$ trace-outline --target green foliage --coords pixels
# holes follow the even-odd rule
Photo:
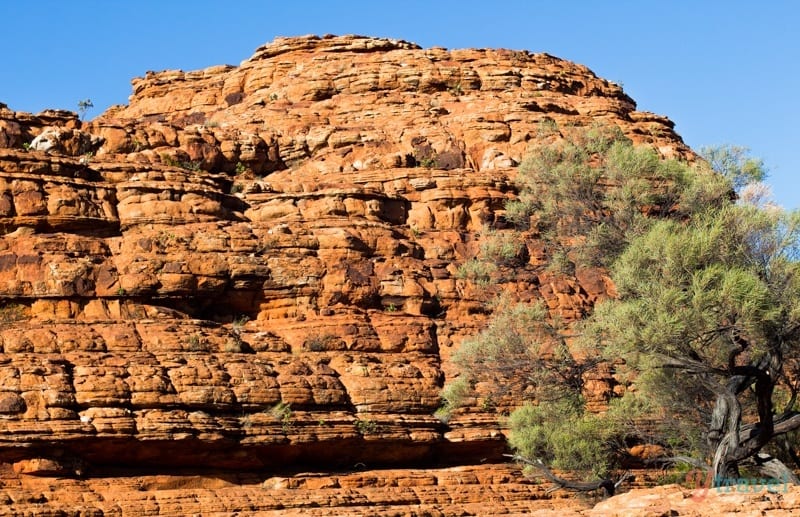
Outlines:
[[[727,359],[728,331],[734,327],[749,336],[754,343],[764,342],[775,328],[790,323],[784,320],[788,307],[781,298],[797,268],[791,258],[796,254],[795,245],[786,247],[797,234],[797,227],[790,227],[781,221],[784,217],[737,205],[730,205],[721,210],[697,216],[687,225],[672,221],[657,221],[648,233],[634,240],[612,269],[621,300],[610,303],[614,313],[600,312],[604,320],[614,323],[615,332],[625,334],[616,340],[624,343],[627,348],[669,355],[697,354],[721,368]]]
[[[25,319],[25,307],[19,304],[4,302],[0,307],[0,323],[4,323],[18,321]]]
[[[377,434],[382,431],[382,427],[376,421],[367,419],[359,419],[354,422],[357,431],[362,435],[366,435]]]
[[[94,107],[92,100],[88,98],[78,102],[77,107],[78,105],[78,111],[80,115],[82,121],[85,117],[86,113],[92,108]]]
[[[763,202],[763,191],[749,192],[765,176],[762,162],[747,157],[745,149],[731,147],[705,151],[707,161],[693,165],[661,158],[653,149],[635,146],[616,128],[595,127],[530,151],[517,176],[518,198],[506,204],[506,219],[524,233],[486,230],[479,257],[463,263],[458,276],[488,283],[497,268],[517,264],[526,246],[522,236],[542,239],[550,256],[550,270],[573,275],[576,265],[609,267],[619,296],[598,304],[588,320],[567,330],[540,304],[517,304],[501,299],[486,330],[468,340],[451,356],[461,375],[443,388],[443,418],[463,403],[490,405],[511,395],[518,404],[534,401],[511,414],[511,445],[523,456],[542,459],[557,468],[606,474],[615,465],[620,450],[632,442],[660,444],[674,453],[709,458],[726,454],[707,434],[711,415],[719,408],[717,395],[730,388],[734,376],[767,363],[776,405],[756,399],[755,390],[742,388],[734,395],[746,420],[735,422],[758,434],[761,428],[750,423],[764,414],[764,404],[776,409],[790,399],[783,365],[800,363],[800,212],[787,213]],[[623,398],[611,398],[609,410],[601,415],[585,413],[581,397],[587,373],[601,360],[613,365],[615,378],[628,388]],[[638,428],[636,418],[645,416],[658,424]]]
[[[796,357],[800,342],[800,246],[800,214],[765,210],[729,201],[721,207],[696,214],[690,222],[656,221],[648,232],[634,239],[615,264],[612,272],[620,298],[599,304],[586,328],[584,339],[602,343],[606,357],[615,360],[624,359],[626,368],[634,372],[637,391],[648,395],[659,413],[682,425],[663,429],[663,439],[673,450],[708,458],[714,455],[714,446],[700,438],[709,425],[719,391],[729,384],[735,368],[755,365],[762,358],[771,358],[769,364],[781,371],[783,361]],[[757,415],[757,402],[752,392],[746,391],[736,396],[744,414]],[[773,373],[770,377],[778,379],[783,375]],[[772,397],[781,394],[779,386]]]
[[[661,159],[650,147],[635,147],[617,128],[597,126],[551,144],[532,149],[521,165],[517,181],[519,192],[518,198],[506,204],[506,219],[521,229],[533,226],[554,252],[560,251],[573,261],[588,266],[609,265],[621,252],[630,238],[646,230],[649,218],[658,217],[682,218],[700,205],[707,205],[723,198],[730,190],[729,183],[703,179],[687,165],[678,161]],[[709,172],[701,176],[714,177]]]
[[[466,400],[472,395],[473,388],[466,376],[461,376],[451,382],[446,384],[441,393],[444,403],[441,408],[437,411],[436,416],[445,423],[448,420],[452,411],[464,405]]]
[[[165,165],[175,167],[179,167],[181,163],[172,156],[167,153],[160,153],[160,161]]]
[[[546,269],[551,272],[566,275],[573,275],[575,272],[575,264],[564,249],[557,249],[551,256]]]
[[[247,171],[247,167],[241,162],[237,162],[235,166],[235,174],[237,175],[241,175],[245,173]]]
[[[203,338],[201,334],[197,333],[188,337],[186,341],[188,345],[188,350],[194,352],[204,352],[208,350],[207,341]]]
[[[484,286],[488,285],[492,274],[497,269],[494,264],[486,262],[476,258],[472,258],[460,265],[457,271],[457,278],[467,280],[473,281],[479,285]]]
[[[230,194],[235,194],[243,192],[244,188],[244,186],[242,183],[234,182],[231,186],[230,190]]]
[[[199,161],[184,161],[179,163],[179,167],[192,171],[200,171],[201,169],[202,161],[198,160]]]
[[[597,477],[606,477],[610,469],[616,466],[616,458],[619,447],[618,442],[622,433],[622,428],[618,420],[612,416],[591,414],[583,410],[583,401],[578,398],[571,398],[535,405],[526,405],[512,413],[509,422],[511,431],[510,444],[518,454],[528,458],[538,458],[558,469],[591,473]]]
[[[338,350],[342,348],[342,342],[341,338],[333,334],[324,334],[320,335],[317,335],[310,337],[304,342],[304,349],[314,352],[321,352],[325,351]]]
[[[239,332],[243,329],[246,324],[250,319],[248,315],[240,315],[232,321],[232,326],[233,330]]]
[[[726,145],[715,147],[702,147],[699,154],[710,164],[711,168],[730,181],[734,188],[738,191],[748,184],[763,181],[767,174],[763,161],[749,156],[749,148]]]
[[[426,168],[435,168],[436,166],[436,160],[435,156],[428,156],[430,157],[425,157],[420,159],[417,163],[419,167]]]
[[[488,227],[482,231],[484,239],[480,247],[480,257],[485,261],[498,265],[510,265],[518,261],[523,255],[525,251],[524,244],[521,237],[517,232],[511,231],[497,231]]]
[[[463,95],[463,88],[461,82],[459,82],[448,88],[448,92],[452,95],[456,97]]]
[[[293,412],[290,405],[282,401],[273,406],[270,412],[272,416],[280,421],[284,432],[288,432],[291,428],[293,424]]]
[[[523,192],[518,199],[509,200],[505,206],[505,219],[519,229],[529,229],[531,222],[531,216],[536,212],[539,205],[529,194]]]
[[[565,342],[560,323],[551,318],[545,305],[541,303],[527,304],[515,303],[504,296],[497,300],[494,315],[488,327],[475,337],[465,340],[453,355],[452,360],[462,375],[452,383],[445,386],[442,396],[445,400],[445,409],[453,410],[475,393],[473,387],[480,383],[484,400],[496,400],[510,393],[522,399],[533,400],[554,400],[580,392],[583,385],[583,374],[594,367],[595,363],[591,361],[580,363],[575,360]]]
[[[537,131],[537,135],[539,138],[543,138],[551,136],[560,135],[557,122],[551,118],[548,117],[541,120],[538,124]]]

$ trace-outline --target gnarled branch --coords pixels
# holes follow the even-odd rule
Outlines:
[[[613,496],[616,490],[623,482],[631,477],[631,473],[627,472],[620,477],[616,482],[609,479],[603,479],[589,482],[569,481],[557,476],[539,459],[531,460],[520,455],[504,455],[516,461],[535,467],[542,475],[556,486],[549,488],[547,493],[560,489],[565,489],[583,492],[591,492],[602,488],[605,492],[605,496]]]

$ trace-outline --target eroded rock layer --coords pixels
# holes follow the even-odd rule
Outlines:
[[[346,36],[277,39],[237,66],[218,66],[195,72],[165,71],[135,79],[129,105],[113,107],[87,124],[70,112],[49,111],[35,116],[0,108],[0,458],[20,476],[90,476],[54,486],[87,494],[86,514],[178,514],[157,502],[176,470],[263,472],[308,468],[323,471],[385,467],[415,469],[503,461],[503,424],[478,401],[445,424],[435,417],[441,386],[454,372],[447,359],[463,339],[480,331],[491,311],[489,300],[506,289],[522,300],[544,299],[551,310],[568,320],[578,318],[612,287],[600,270],[579,270],[573,277],[547,272],[542,249],[532,242],[512,279],[500,269],[488,288],[457,276],[458,266],[476,255],[483,227],[502,228],[504,202],[515,195],[512,178],[528,147],[595,123],[618,125],[634,141],[652,145],[664,156],[692,157],[666,118],[638,111],[618,85],[600,79],[586,68],[547,55],[516,51],[423,49],[403,41]],[[284,508],[268,483],[216,492],[207,484],[209,506],[188,512],[245,513]],[[357,491],[384,486],[356,475],[335,474],[302,486],[332,490],[321,506],[364,506],[370,497]],[[395,476],[425,477],[415,496],[394,505],[446,513],[455,493],[440,478],[452,470],[409,472]],[[115,507],[99,503],[109,468],[152,469],[166,481],[140,486]],[[20,481],[18,495],[6,494],[10,507],[35,514],[36,495]],[[509,503],[508,513],[537,507],[531,485],[519,485],[525,502]],[[514,490],[497,485],[520,482],[507,473],[476,490]],[[461,514],[482,514],[481,508],[463,506]]]

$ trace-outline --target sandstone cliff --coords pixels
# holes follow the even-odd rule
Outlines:
[[[434,416],[443,382],[454,373],[447,360],[463,338],[477,332],[488,318],[490,296],[509,289],[522,300],[544,299],[552,311],[568,319],[578,318],[611,288],[600,270],[579,270],[573,278],[545,272],[543,250],[532,247],[512,284],[499,273],[488,289],[456,276],[458,266],[476,254],[480,231],[486,224],[502,228],[503,203],[515,195],[512,178],[528,147],[555,137],[547,129],[616,124],[634,141],[653,145],[663,156],[693,157],[666,118],[639,111],[620,87],[579,66],[548,55],[516,51],[422,49],[408,42],[350,36],[277,39],[237,66],[217,66],[195,72],[163,71],[135,79],[129,105],[113,107],[88,124],[71,112],[18,113],[0,105],[0,459],[5,462],[0,495],[8,504],[1,514],[45,514],[64,507],[77,514],[348,514],[501,514],[548,508],[543,487],[526,482],[513,467],[502,465],[503,425],[477,402],[445,424]],[[598,398],[610,387],[597,380]]]

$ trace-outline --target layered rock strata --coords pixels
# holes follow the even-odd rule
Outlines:
[[[287,469],[420,468],[502,461],[504,425],[478,401],[445,424],[434,416],[444,381],[455,374],[448,358],[462,340],[480,330],[491,312],[490,299],[506,290],[523,300],[543,299],[552,311],[569,321],[580,317],[612,287],[601,270],[580,270],[572,277],[546,271],[547,253],[533,241],[512,279],[500,267],[489,288],[459,277],[458,266],[476,255],[484,227],[503,229],[503,203],[516,195],[512,179],[528,148],[595,123],[618,125],[632,140],[654,146],[664,157],[693,157],[666,118],[639,111],[619,86],[597,77],[586,68],[547,55],[516,51],[422,49],[408,42],[352,36],[277,39],[237,66],[217,66],[196,72],[166,71],[135,79],[129,105],[113,107],[88,124],[68,112],[50,111],[35,116],[0,108],[0,458],[22,475],[86,476],[112,468],[153,469],[167,477],[175,468],[267,473]],[[603,377],[595,381],[598,404],[611,387]],[[413,504],[433,504],[444,496],[419,493]],[[250,502],[237,511],[246,513],[270,507]],[[437,473],[419,486],[444,486]],[[114,513],[107,507],[87,505],[87,513]],[[361,481],[327,482],[337,491]],[[126,511],[139,512],[135,496]],[[258,496],[274,497],[266,485]],[[70,481],[80,491],[87,483]]]

